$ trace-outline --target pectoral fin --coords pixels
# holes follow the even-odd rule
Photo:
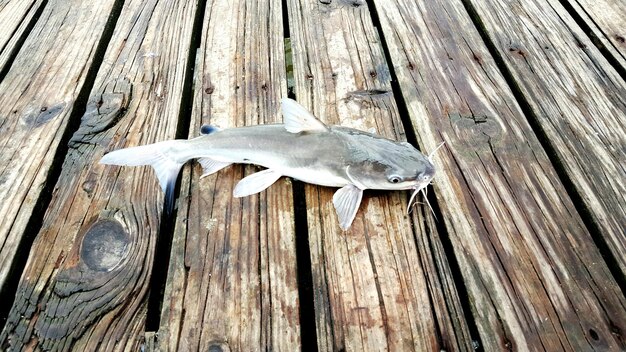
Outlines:
[[[363,194],[363,190],[351,184],[337,190],[333,197],[333,202],[340,222],[340,226],[343,230],[347,230],[351,225],[354,219],[362,199]]]
[[[203,173],[201,176],[201,178],[208,176],[232,164],[233,163],[226,162],[222,162],[218,161],[208,158],[199,158],[198,161],[201,165],[203,169]]]
[[[254,194],[260,192],[264,190],[270,186],[279,179],[282,175],[278,172],[274,170],[268,169],[253,174],[246,177],[239,181],[235,188],[233,192],[233,197],[243,197]]]

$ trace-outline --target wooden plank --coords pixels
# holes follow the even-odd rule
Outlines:
[[[62,167],[62,172],[18,288],[15,301],[0,339],[1,348],[56,350],[139,350],[144,329],[147,297],[162,204],[162,195],[153,172],[147,168],[123,168],[98,165],[104,151],[174,138],[177,125],[186,64],[196,6],[186,1],[158,1],[128,0],[124,5],[95,83],[87,109],[80,126],[70,142],[70,149]],[[82,9],[79,3],[68,7],[79,20],[75,28],[86,28],[84,15],[96,12],[92,3]],[[70,62],[72,48],[86,46],[82,41],[70,40],[73,45],[59,58],[59,62]],[[66,84],[48,88],[51,93],[68,89]],[[66,8],[57,3],[53,8]]]
[[[0,32],[0,73],[4,70],[7,63],[16,50],[19,50],[20,39],[25,35],[30,23],[37,12],[47,3],[43,0],[13,0],[0,2],[0,23],[2,23],[2,29]]]
[[[260,194],[242,198],[232,198],[233,187],[247,174],[257,171],[254,167],[233,166],[200,180],[202,172],[199,164],[185,171],[182,184],[181,202],[176,225],[159,335],[159,346],[162,351],[187,350],[261,351],[274,350],[296,351],[300,349],[299,305],[295,251],[294,209],[291,182],[283,178]],[[194,104],[190,137],[198,137],[201,124],[212,124],[224,128],[281,122],[280,98],[286,94],[286,86],[282,26],[282,9],[280,0],[240,1],[208,1],[205,13],[203,34],[195,71]]]
[[[14,257],[36,203],[39,198],[49,170],[73,107],[73,103],[84,81],[86,69],[91,65],[95,49],[113,5],[114,0],[107,0],[95,4],[74,3],[51,1],[23,46],[28,49],[19,53],[0,85],[0,215],[0,288],[4,287],[7,275],[13,264]]]
[[[397,0],[374,2],[408,111],[421,144],[430,151],[443,139],[447,145],[437,158],[441,171],[435,180],[435,191],[445,225],[464,278],[484,351],[507,350],[619,350],[625,347],[620,331],[626,331],[626,302],[555,172],[460,0],[420,2]],[[505,21],[514,22],[510,11],[497,14]]]
[[[574,1],[568,0],[566,2],[584,22],[609,52],[619,63],[623,69],[626,69],[626,8],[622,1],[610,0],[578,0]]]
[[[558,1],[546,0],[530,0],[521,8],[495,2],[477,2],[476,9],[483,20],[490,36],[520,89],[526,98],[550,144],[599,230],[598,236],[604,239],[616,260],[623,275],[626,275],[626,190],[626,83],[612,67],[568,14]],[[502,20],[504,14],[514,14],[514,21]]]
[[[349,231],[341,232],[331,200],[335,189],[306,185],[307,217],[310,243],[318,343],[319,350],[365,350],[369,351],[392,350],[471,350],[471,341],[454,286],[440,285],[441,281],[451,280],[446,258],[440,257],[420,258],[428,249],[419,252],[415,237],[422,243],[429,236],[437,243],[437,234],[428,214],[424,220],[422,207],[412,218],[406,215],[407,194],[403,192],[381,192],[375,195],[367,191],[357,217]],[[366,130],[374,127],[380,135],[402,140],[406,139],[390,85],[390,74],[368,9],[364,2],[288,1],[291,41],[294,60],[295,93],[299,101],[325,122]]]

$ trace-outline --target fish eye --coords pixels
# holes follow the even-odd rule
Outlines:
[[[401,177],[397,176],[393,175],[395,176],[390,176],[388,180],[389,180],[389,182],[396,184],[400,182],[402,180]]]

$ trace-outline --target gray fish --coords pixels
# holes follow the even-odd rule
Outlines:
[[[339,219],[340,227],[344,230],[349,228],[357,212],[365,189],[392,190],[414,190],[408,204],[409,210],[416,194],[430,183],[436,171],[431,159],[420,152],[409,143],[395,141],[367,132],[340,126],[327,126],[292,99],[282,99],[282,109],[284,123],[242,127],[221,130],[207,125],[202,127],[202,136],[188,140],[174,140],[118,150],[107,154],[101,159],[100,164],[133,166],[146,165],[152,166],[165,193],[166,209],[173,209],[173,191],[180,168],[190,159],[197,159],[203,169],[203,177],[214,173],[234,163],[257,164],[267,169],[242,178],[233,191],[234,197],[242,197],[257,193],[267,188],[284,175],[309,183],[331,187],[341,187],[332,198]]]

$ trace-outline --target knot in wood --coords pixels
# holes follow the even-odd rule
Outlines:
[[[90,178],[85,181],[84,181],[82,185],[82,189],[89,195],[91,195],[96,185],[96,181],[94,179]]]
[[[103,138],[99,134],[114,127],[126,112],[129,106],[132,94],[132,85],[127,78],[115,80],[108,83],[104,92],[91,97],[87,105],[85,113],[81,118],[81,124],[68,143],[70,147],[75,148],[82,144],[96,144]]]
[[[226,342],[218,341],[212,341],[209,345],[207,352],[230,352],[230,348]]]
[[[365,1],[363,0],[347,0],[346,3],[351,6],[354,7],[359,7],[365,5]]]
[[[83,238],[80,253],[80,257],[84,264],[90,269],[95,271],[106,272],[113,270],[127,255],[129,242],[129,236],[119,222],[112,220],[101,220],[92,225]]]

